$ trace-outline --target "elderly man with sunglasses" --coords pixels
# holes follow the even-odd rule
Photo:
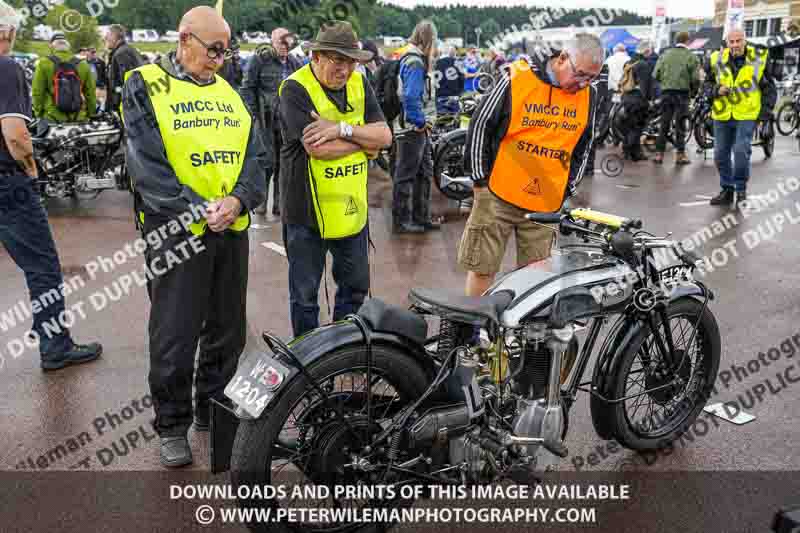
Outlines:
[[[142,66],[129,73],[123,92],[123,111],[127,134],[126,157],[135,192],[135,209],[148,245],[145,255],[151,308],[149,322],[150,369],[149,380],[156,417],[154,426],[161,438],[161,462],[171,468],[193,462],[186,434],[194,418],[195,431],[208,431],[210,399],[224,401],[223,390],[235,371],[246,340],[246,301],[248,273],[250,210],[265,200],[263,173],[265,150],[243,98],[217,73],[230,54],[230,28],[223,18],[210,6],[193,7],[180,21],[178,50],[163,57],[159,63]],[[200,351],[195,375],[195,355],[199,340]],[[192,403],[192,383],[196,390],[194,411]],[[152,240],[153,231],[162,237]]]
[[[530,223],[523,216],[530,212],[553,212],[559,209],[566,198],[574,193],[590,160],[598,99],[597,89],[591,82],[600,75],[604,60],[603,44],[596,36],[578,33],[562,50],[548,57],[544,54],[535,55],[529,63],[523,60],[512,63],[493,89],[480,103],[469,126],[465,151],[465,165],[474,180],[474,204],[459,246],[458,262],[467,272],[466,292],[467,296],[479,296],[487,290],[501,265],[508,239],[514,232],[517,249],[517,264],[521,266],[549,258],[553,235],[550,229]]]

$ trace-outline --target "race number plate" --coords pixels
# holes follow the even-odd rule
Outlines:
[[[249,415],[253,417],[258,418],[284,383],[288,381],[292,374],[291,370],[273,358],[266,355],[254,353],[245,359],[239,366],[235,375],[225,388],[224,394]]]

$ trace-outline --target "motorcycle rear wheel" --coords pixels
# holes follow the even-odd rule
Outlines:
[[[388,481],[369,479],[372,474],[344,466],[351,461],[348,453],[357,453],[360,458],[373,458],[380,463],[379,453],[365,454],[338,418],[321,403],[321,398],[303,376],[293,380],[258,420],[241,421],[233,447],[231,462],[231,480],[234,487],[249,486],[284,485],[289,491],[295,485],[328,485],[333,495],[333,485],[384,484]],[[430,384],[430,377],[413,358],[398,349],[384,345],[373,345],[373,433],[381,430],[377,423],[385,409],[393,412],[419,398]],[[337,396],[344,414],[361,436],[366,433],[365,401],[366,381],[366,352],[362,345],[339,348],[307,369],[328,394]],[[247,524],[249,530],[259,532],[320,531],[381,531],[386,524],[341,524],[337,527],[323,527],[330,524],[308,524],[281,522],[260,522],[255,520]],[[280,507],[342,507],[342,502],[332,502],[332,497],[320,503],[292,505],[291,498],[279,499],[239,499],[240,508],[264,512],[270,508],[273,518]],[[365,507],[400,506],[413,504],[406,500],[365,501]],[[351,377],[351,390],[347,390],[347,374],[362,376],[362,383]],[[381,383],[388,384],[393,394],[390,401],[386,401],[387,388],[381,389]]]
[[[679,438],[695,421],[710,395],[716,379],[720,360],[721,342],[717,321],[707,306],[704,310],[701,301],[686,297],[670,304],[666,311],[676,351],[685,355],[678,370],[667,377],[657,374],[664,368],[660,353],[654,342],[655,337],[649,327],[643,327],[623,351],[613,382],[612,400],[640,394],[646,390],[650,392],[614,404],[610,420],[613,433],[620,444],[627,448],[640,451],[660,449]],[[677,374],[685,383],[657,389],[670,383]],[[699,317],[699,326],[691,345],[692,330]],[[659,332],[664,339],[664,325],[659,321]],[[643,414],[642,419],[637,419],[637,414]]]
[[[436,187],[443,195],[452,200],[460,202],[472,196],[472,180],[464,170],[463,160],[466,140],[466,129],[462,135],[454,136],[439,144],[435,150],[433,179]],[[463,181],[450,181],[454,178]]]

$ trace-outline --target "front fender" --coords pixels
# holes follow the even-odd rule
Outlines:
[[[715,298],[714,293],[703,283],[695,280],[694,282],[690,283],[682,284],[676,287],[671,291],[669,299],[670,303],[677,301],[679,299],[686,297],[694,297],[705,298],[707,294],[709,300],[714,300]]]

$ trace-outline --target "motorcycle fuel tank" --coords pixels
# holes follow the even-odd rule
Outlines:
[[[502,291],[512,291],[515,297],[500,317],[501,325],[507,328],[515,328],[520,326],[523,320],[533,313],[544,316],[543,312],[552,302],[556,294],[565,289],[582,286],[589,289],[613,283],[618,290],[614,291],[613,298],[602,298],[601,304],[605,307],[611,307],[626,299],[632,294],[632,284],[626,281],[635,276],[634,272],[624,261],[604,254],[599,251],[572,250],[568,251],[555,250],[547,263],[526,266],[513,271],[499,278],[486,294]]]

